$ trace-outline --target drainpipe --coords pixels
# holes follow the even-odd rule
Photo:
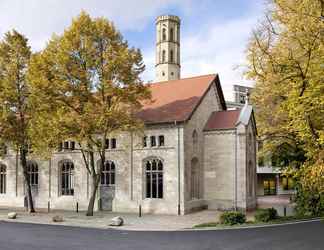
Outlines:
[[[181,192],[180,179],[180,128],[178,124],[177,125],[177,121],[175,121],[175,126],[177,126],[178,143],[178,163],[177,161],[178,167],[178,215],[182,214],[181,213],[180,208],[180,201],[181,197],[180,190]]]
[[[234,171],[234,210],[237,211],[237,160],[238,156],[237,153],[238,155],[237,144],[238,141],[237,136],[237,128],[235,128],[235,150],[234,155],[235,153]]]
[[[131,160],[130,158],[131,162],[131,174],[130,172],[131,178],[130,177],[131,184],[130,186],[131,190],[131,200],[133,200],[133,130],[131,133]]]

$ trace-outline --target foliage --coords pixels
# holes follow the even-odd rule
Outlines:
[[[29,83],[26,78],[26,73],[31,55],[31,51],[26,37],[14,30],[6,33],[4,39],[0,43],[0,136],[1,154],[5,153],[6,144],[10,144],[15,149],[19,152],[20,164],[22,167],[27,189],[27,193],[30,212],[34,212],[34,210],[31,189],[27,172],[27,157],[34,141],[34,139],[31,135],[30,130],[34,114],[32,108],[31,108]]]
[[[265,209],[258,209],[255,214],[255,220],[261,222],[268,222],[277,218],[278,216],[276,209],[272,208],[269,208]]]
[[[111,22],[103,18],[92,19],[87,13],[82,12],[64,32],[61,36],[55,35],[49,42],[46,48],[32,58],[28,74],[28,78],[34,91],[35,107],[38,119],[33,130],[35,136],[47,137],[47,141],[39,146],[40,152],[45,145],[49,148],[49,152],[53,151],[60,141],[66,139],[76,140],[86,168],[92,178],[92,193],[88,209],[88,215],[92,215],[95,198],[100,179],[101,169],[105,162],[106,156],[105,142],[108,137],[121,131],[130,132],[139,132],[143,127],[143,123],[133,115],[141,108],[141,102],[150,98],[150,93],[147,87],[141,82],[140,75],[144,69],[140,51],[129,47],[127,43]],[[100,162],[97,167],[95,160],[95,154],[99,156]]]
[[[299,1],[271,0],[269,9],[264,20],[254,32],[248,46],[247,53],[248,65],[246,75],[249,79],[255,81],[256,86],[251,98],[256,108],[256,115],[259,135],[264,142],[264,146],[260,155],[272,154],[276,165],[285,168],[289,166],[294,169],[299,192],[297,201],[299,209],[304,206],[306,212],[315,213],[321,210],[321,188],[317,185],[321,180],[318,176],[322,173],[321,166],[317,161],[324,149],[324,80],[323,75],[324,63],[324,23],[322,15],[324,11],[324,3],[320,0],[303,0]]]
[[[297,193],[295,201],[297,205],[296,209],[299,214],[308,214],[314,216],[324,216],[324,157],[322,157],[314,164],[305,164],[301,169],[296,172],[296,177],[299,181],[297,187]]]
[[[228,212],[224,212],[220,217],[220,223],[222,224],[229,225],[242,224],[246,222],[246,219],[245,214],[241,213],[243,212],[233,211],[226,211]]]

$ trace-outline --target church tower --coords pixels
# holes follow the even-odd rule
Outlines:
[[[164,15],[157,17],[156,22],[156,71],[155,82],[174,80],[180,79],[180,21],[179,17],[171,15]]]

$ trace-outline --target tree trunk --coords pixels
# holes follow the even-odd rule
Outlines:
[[[93,216],[94,204],[95,204],[96,196],[99,184],[100,179],[94,172],[92,175],[92,191],[91,196],[89,202],[87,211],[86,216]]]
[[[33,203],[32,192],[29,177],[27,169],[26,151],[27,150],[23,147],[21,147],[20,150],[20,161],[23,171],[24,178],[26,185],[27,189],[27,193],[28,207],[30,213],[35,213],[34,205]]]

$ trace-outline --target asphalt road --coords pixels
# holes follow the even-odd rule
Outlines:
[[[240,229],[216,231],[195,231],[161,232],[144,232],[91,229],[60,226],[43,225],[16,223],[0,222],[0,250],[45,250],[49,249],[68,250],[148,250],[160,250],[164,249],[179,250],[209,250],[228,249],[235,250],[239,249],[250,250],[267,250],[271,249],[290,250],[324,250],[324,222],[310,222],[306,223],[273,227],[246,229]]]

